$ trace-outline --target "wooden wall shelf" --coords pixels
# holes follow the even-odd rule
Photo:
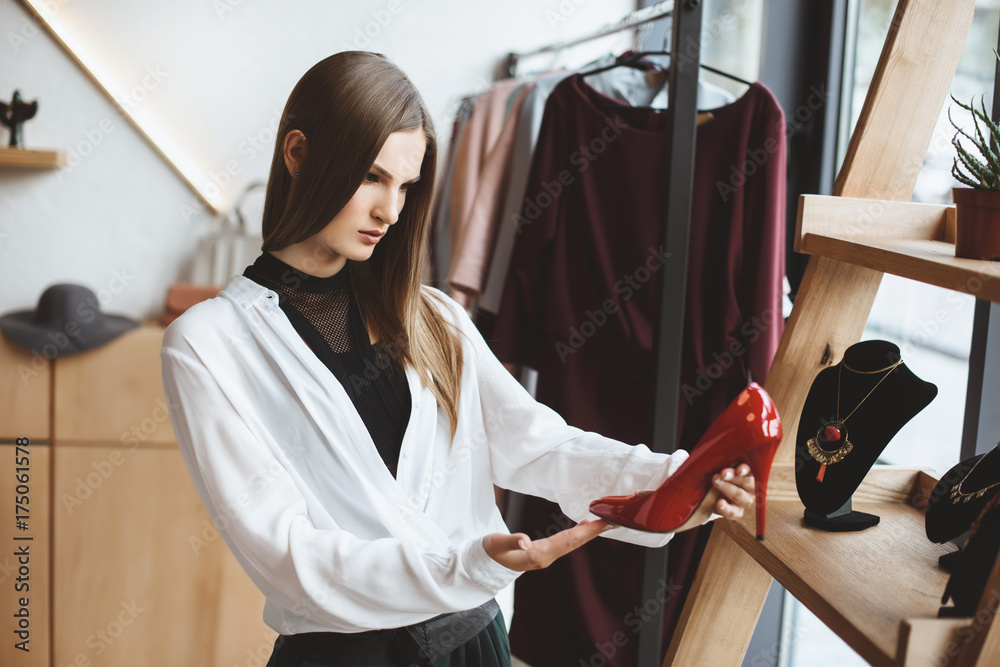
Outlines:
[[[0,150],[0,166],[11,167],[44,168],[57,168],[66,165],[66,155],[64,151],[51,150],[21,149],[2,146]]]
[[[814,195],[803,195],[800,200],[795,248],[799,252],[820,256],[972,295],[1000,303],[1000,262],[955,257],[955,207],[938,205]]]

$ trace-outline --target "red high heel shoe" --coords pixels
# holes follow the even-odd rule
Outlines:
[[[626,496],[610,496],[591,502],[590,511],[608,522],[626,527],[653,532],[678,532],[698,525],[708,518],[718,494],[711,481],[712,476],[721,469],[743,462],[748,464],[755,479],[757,540],[764,539],[766,492],[771,464],[782,434],[780,419],[771,397],[756,383],[751,383],[727,408],[702,437],[686,461],[655,491],[644,491]]]

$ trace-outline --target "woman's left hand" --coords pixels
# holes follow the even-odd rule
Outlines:
[[[720,492],[721,496],[714,504],[714,511],[726,519],[735,520],[742,518],[745,509],[753,506],[755,495],[755,482],[748,465],[744,463],[732,468],[725,468],[714,475],[712,479],[714,487]]]

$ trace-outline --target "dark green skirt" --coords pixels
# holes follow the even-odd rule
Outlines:
[[[434,667],[511,667],[511,656],[508,635],[502,613],[498,611],[497,616],[477,635],[448,655],[434,663]]]
[[[279,635],[266,667],[408,667],[422,667],[426,664],[409,657],[415,653],[416,644],[405,629],[378,631],[348,635],[337,633],[309,633],[289,636]],[[433,667],[511,667],[509,640],[502,613],[498,611],[496,617],[478,634],[448,655],[433,663]]]

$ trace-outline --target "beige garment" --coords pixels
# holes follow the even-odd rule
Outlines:
[[[477,99],[470,117],[463,128],[456,155],[450,197],[450,230],[451,266],[454,267],[463,233],[464,224],[467,219],[478,190],[480,177],[489,155],[503,128],[508,97],[515,88],[524,82],[519,79],[497,81]]]
[[[522,105],[532,84],[528,83],[521,88],[487,157],[486,162],[480,174],[476,194],[466,217],[461,220],[458,243],[452,246],[451,268],[448,280],[452,296],[464,306],[468,306],[482,295],[502,212],[503,199],[507,191],[518,119]]]

